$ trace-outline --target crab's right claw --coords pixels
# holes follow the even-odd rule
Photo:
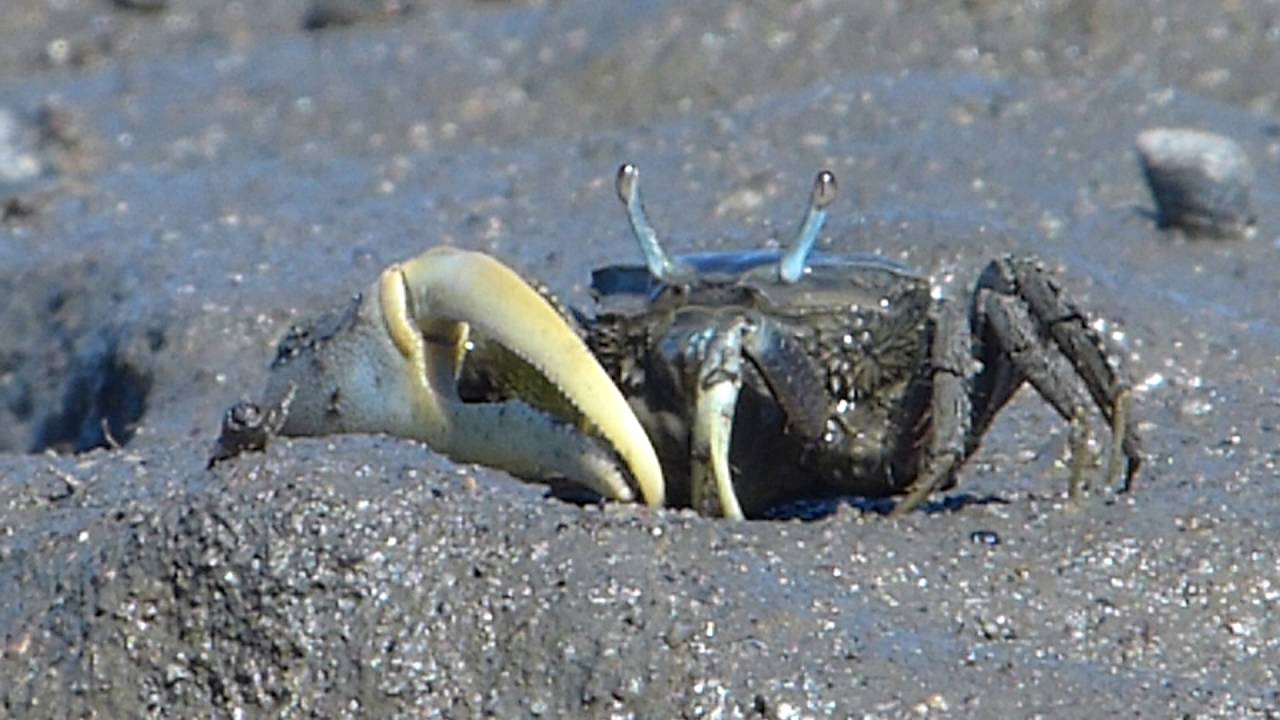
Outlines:
[[[272,370],[264,403],[270,406],[282,392],[296,392],[282,430],[283,434],[312,435],[339,432],[381,432],[419,439],[458,462],[477,462],[535,479],[561,476],[582,484],[609,499],[634,500],[632,481],[647,504],[657,506],[664,502],[664,483],[656,453],[629,405],[579,337],[553,307],[512,270],[486,254],[441,247],[389,268],[343,317],[287,337]],[[462,401],[456,384],[470,346],[469,337],[499,344],[508,352],[502,355],[536,378],[537,387],[505,387],[515,398],[490,403]],[[575,417],[530,399],[552,388]],[[481,368],[477,370],[502,373],[504,368]]]

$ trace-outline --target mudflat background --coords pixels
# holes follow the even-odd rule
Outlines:
[[[4,0],[0,23],[0,717],[1001,717],[1277,717],[1280,702],[1280,286],[1276,163],[1280,148],[1280,8],[1269,2],[641,2]],[[820,249],[880,253],[918,267],[960,297],[993,255],[1034,251],[1062,270],[1065,284],[1103,318],[1131,367],[1151,461],[1131,495],[1096,489],[1078,512],[1065,504],[1065,425],[1029,390],[1003,414],[952,493],[899,520],[856,498],[814,509],[818,519],[732,523],[624,505],[577,507],[485,468],[455,465],[412,442],[359,436],[296,440],[205,470],[223,409],[260,391],[275,342],[293,322],[342,302],[386,265],[441,242],[490,251],[585,309],[590,267],[636,256],[611,180],[624,160],[643,167],[649,209],[674,250],[754,247],[792,232],[816,169],[831,168],[843,185]],[[1255,161],[1257,233],[1244,241],[1197,242],[1158,230],[1132,146],[1137,131],[1158,125],[1193,126],[1233,136]]]

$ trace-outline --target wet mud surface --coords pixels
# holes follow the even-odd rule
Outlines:
[[[1277,9],[1266,3],[939,3],[887,10],[883,3],[381,3],[59,2],[12,0],[0,12],[0,589],[0,715],[16,717],[366,716],[811,717],[1274,717],[1280,704],[1280,567],[1276,548],[1280,450],[1280,280],[1277,233]],[[454,465],[417,444],[374,436],[290,440],[206,470],[223,409],[260,392],[275,342],[293,322],[343,302],[387,264],[442,242],[491,252],[585,308],[590,268],[636,255],[611,183],[622,161],[641,165],[653,221],[676,251],[748,247],[791,233],[816,169],[831,168],[842,183],[820,250],[880,253],[926,271],[960,297],[992,255],[1033,251],[1053,263],[1126,351],[1151,461],[1128,496],[1096,487],[1079,511],[1065,503],[1067,427],[1028,390],[1002,415],[953,491],[901,520],[862,500],[805,509],[819,519],[736,524],[624,505],[577,507],[485,468]],[[1194,126],[1234,138],[1254,161],[1257,232],[1245,240],[1196,242],[1158,229],[1132,143],[1151,126]]]

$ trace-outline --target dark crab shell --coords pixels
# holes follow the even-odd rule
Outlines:
[[[696,253],[680,256],[679,260],[695,270],[698,278],[709,283],[753,283],[759,286],[776,284],[795,291],[796,286],[784,285],[777,280],[777,267],[783,256],[781,250],[744,250]],[[825,283],[832,277],[839,278],[860,270],[880,271],[901,277],[927,281],[925,277],[903,264],[881,256],[864,253],[841,255],[827,255],[815,253],[809,257],[802,286],[809,293],[808,283]],[[591,292],[597,300],[615,296],[640,295],[652,300],[657,293],[672,284],[655,279],[644,264],[615,264],[592,270]]]
[[[1071,425],[1071,497],[1077,500],[1083,487],[1091,406],[1111,426],[1112,446],[1106,472],[1111,485],[1123,475],[1127,489],[1143,461],[1142,443],[1130,411],[1131,387],[1121,361],[1081,309],[1037,259],[1008,256],[990,261],[963,305],[937,297],[930,279],[891,260],[871,255],[816,255],[812,252],[838,185],[832,172],[818,173],[800,227],[785,250],[716,252],[668,257],[640,202],[638,169],[624,164],[615,185],[646,263],[608,266],[593,272],[592,290],[600,310],[592,317],[579,314],[592,352],[622,392],[656,448],[667,482],[668,499],[711,515],[755,518],[782,502],[839,495],[881,496],[906,494],[894,512],[909,512],[935,491],[952,487],[957,469],[976,451],[995,414],[1027,383]]]
[[[747,516],[756,516],[786,500],[851,494],[881,496],[899,493],[917,473],[916,441],[928,407],[926,372],[932,292],[929,279],[894,261],[874,255],[813,255],[797,283],[784,282],[779,276],[780,250],[699,253],[676,258],[689,273],[670,280],[655,278],[646,265],[616,264],[593,271],[591,289],[600,309],[587,321],[589,346],[629,398],[653,440],[668,479],[671,501],[688,503],[690,408],[695,393],[697,350],[727,318],[748,318],[761,341],[755,352],[749,352],[734,418],[730,456],[735,488]]]

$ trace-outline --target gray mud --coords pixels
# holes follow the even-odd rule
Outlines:
[[[370,716],[809,717],[1276,717],[1280,703],[1280,521],[1280,288],[1277,193],[1280,10],[1267,2],[680,3],[347,2],[323,8],[303,2],[6,0],[0,13],[0,109],[15,121],[0,156],[0,589],[0,715],[16,717]],[[1097,489],[1078,513],[1065,507],[1065,425],[1029,391],[1004,413],[950,495],[901,520],[856,499],[818,509],[819,520],[735,524],[631,506],[576,507],[484,468],[456,466],[413,443],[371,436],[296,440],[205,470],[223,409],[260,391],[275,340],[296,320],[340,303],[389,263],[441,242],[490,251],[582,306],[590,267],[635,255],[611,181],[624,160],[644,168],[649,210],[675,250],[751,247],[793,230],[815,170],[832,168],[843,185],[822,250],[879,252],[924,269],[960,296],[993,254],[1034,251],[1054,263],[1127,351],[1152,461],[1129,496]],[[1183,125],[1232,136],[1255,162],[1257,234],[1240,242],[1196,242],[1157,230],[1132,143],[1143,127]],[[303,29],[318,12],[345,13],[316,32]]]

